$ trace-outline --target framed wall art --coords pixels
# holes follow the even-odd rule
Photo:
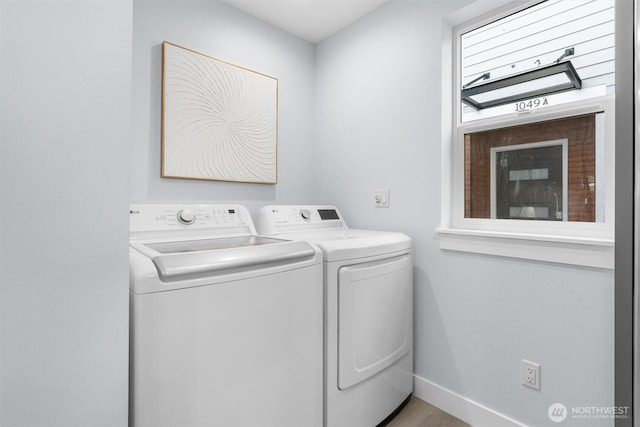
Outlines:
[[[162,177],[275,184],[277,180],[277,123],[278,83],[277,79],[168,42],[163,42],[162,91]]]

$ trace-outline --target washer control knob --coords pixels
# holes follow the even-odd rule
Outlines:
[[[194,213],[190,210],[182,210],[177,213],[177,218],[180,223],[187,225],[193,224],[196,220],[196,217]]]
[[[301,209],[300,212],[300,216],[305,220],[310,220],[311,216],[311,214],[309,210],[307,209]]]

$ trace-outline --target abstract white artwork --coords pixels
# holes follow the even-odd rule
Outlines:
[[[162,177],[245,182],[275,184],[277,180],[277,104],[278,79],[163,41],[162,122]]]

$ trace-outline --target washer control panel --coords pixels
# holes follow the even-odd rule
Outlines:
[[[168,204],[164,205],[152,204],[148,205],[140,204],[130,205],[130,232],[183,230],[192,229],[200,230],[205,229],[215,229],[221,232],[228,228],[236,231],[240,228],[250,228],[255,235],[255,230],[249,212],[245,207],[238,205],[176,205]]]

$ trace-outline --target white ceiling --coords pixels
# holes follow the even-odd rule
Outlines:
[[[312,43],[316,43],[339,31],[383,4],[390,0],[222,0],[226,3],[246,13],[269,23],[300,38]]]

